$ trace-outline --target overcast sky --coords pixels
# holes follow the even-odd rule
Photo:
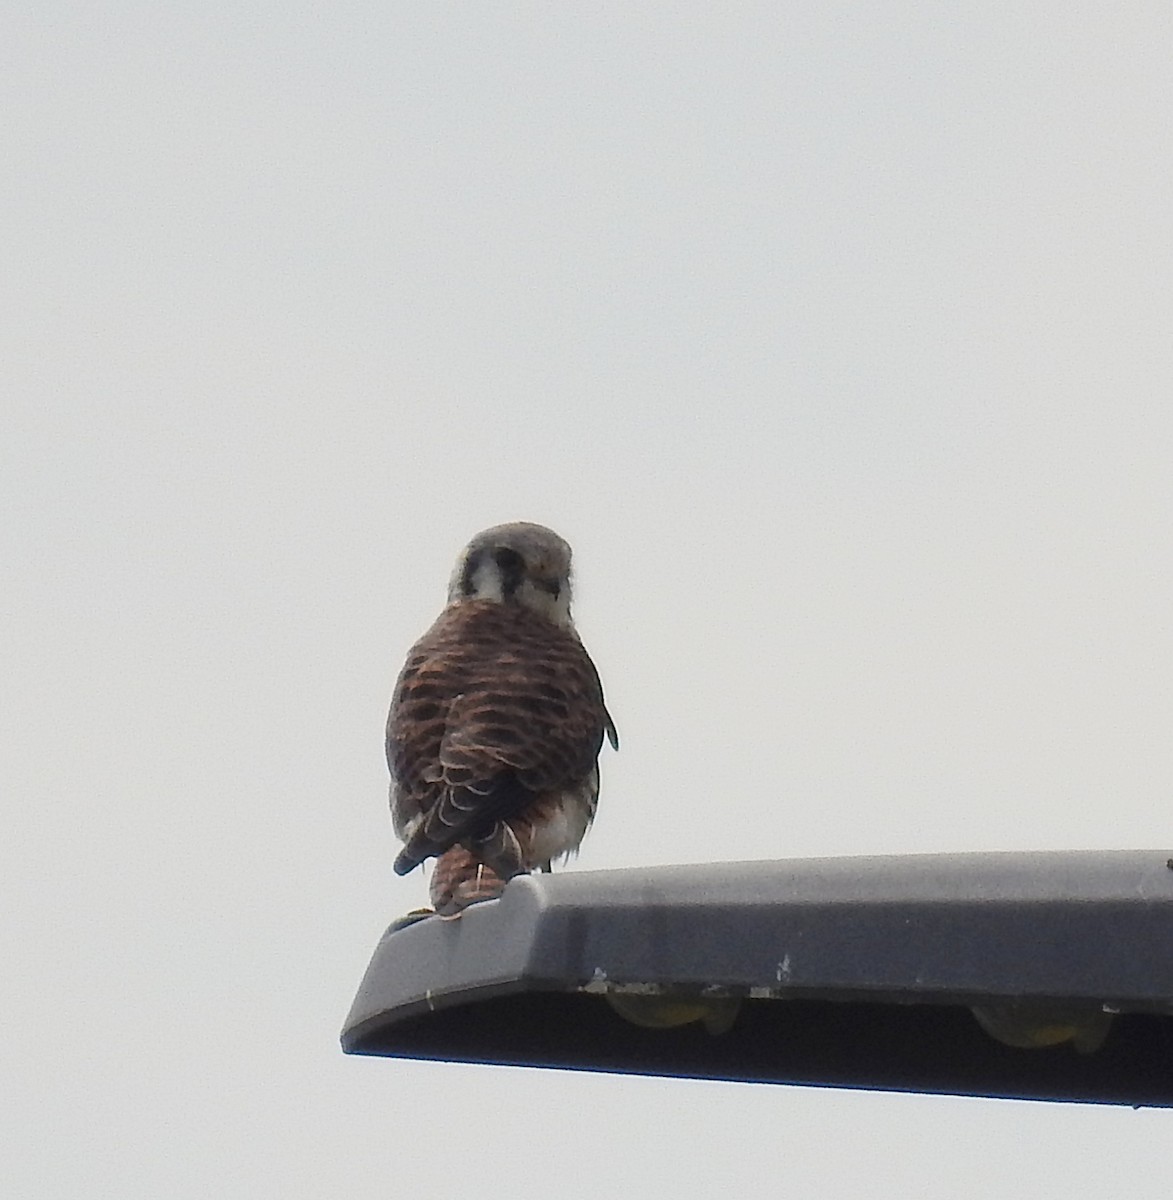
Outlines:
[[[1173,218],[1173,15],[1160,3],[438,3],[46,3],[0,13],[0,405],[2,770],[0,1055],[6,1104],[0,1170],[13,1197],[366,1198],[543,1193],[576,1200],[641,1184],[646,1195],[1096,1198],[1166,1177],[1172,1118],[1160,1112],[586,1076],[343,1058],[336,1037],[379,933],[427,894],[424,873],[394,878],[381,726],[402,655],[439,610],[455,553],[478,528],[516,518],[551,524],[576,547],[578,625],[601,671],[624,748],[604,756],[600,817],[573,869],[832,854],[1173,846]]]

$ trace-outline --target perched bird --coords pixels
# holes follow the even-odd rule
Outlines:
[[[471,903],[499,895],[510,877],[537,869],[549,870],[552,860],[576,851],[594,817],[599,789],[598,758],[604,735],[618,748],[616,729],[606,709],[598,673],[576,633],[571,618],[571,547],[551,530],[536,524],[514,522],[478,533],[460,555],[450,580],[447,605],[437,620],[410,651],[395,687],[387,724],[386,745],[393,826],[404,844],[393,869],[404,875],[429,858],[437,858],[429,892],[437,914],[456,917]]]

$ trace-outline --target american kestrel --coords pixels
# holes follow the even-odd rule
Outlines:
[[[391,776],[390,799],[394,829],[405,844],[394,864],[396,874],[406,874],[431,856],[437,859],[429,890],[436,913],[454,917],[471,903],[499,895],[510,877],[539,868],[548,871],[552,860],[576,851],[594,817],[599,789],[598,758],[604,736],[618,749],[616,729],[606,709],[598,673],[574,629],[570,609],[571,548],[561,537],[541,525],[514,522],[478,533],[460,555],[450,580],[447,606],[410,652],[395,687],[387,723],[386,750]]]

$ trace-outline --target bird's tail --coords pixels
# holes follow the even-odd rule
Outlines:
[[[522,810],[529,797],[513,775],[509,773],[498,777],[486,788],[478,789],[466,786],[449,788],[408,839],[392,866],[396,874],[405,875],[428,858],[439,856],[452,847],[461,843],[505,879],[524,869],[524,857],[516,835],[504,818]]]

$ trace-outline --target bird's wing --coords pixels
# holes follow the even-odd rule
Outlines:
[[[545,794],[581,784],[592,774],[608,720],[596,670],[578,638],[540,618],[493,604],[453,610],[465,614],[414,667],[409,657],[389,722],[389,761],[404,793],[400,805],[407,842],[394,867],[399,874],[458,843],[504,835],[497,827]],[[447,674],[452,699],[444,704],[441,683]]]

